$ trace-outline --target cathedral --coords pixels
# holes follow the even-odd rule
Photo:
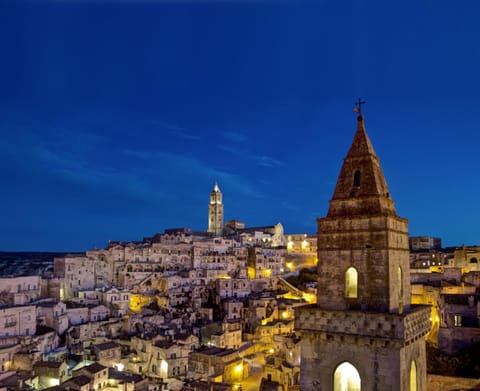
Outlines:
[[[363,117],[359,111],[357,128],[352,144],[344,160],[326,217],[317,219],[318,229],[318,284],[317,303],[299,308],[296,313],[295,329],[302,334],[301,373],[301,389],[305,391],[331,390],[336,391],[384,390],[399,391],[423,391],[427,389],[425,336],[430,326],[430,306],[410,305],[408,221],[397,214],[379,162],[365,129]]]
[[[210,200],[208,208],[208,228],[207,232],[211,233],[219,237],[222,234],[224,226],[224,206],[222,200],[222,194],[219,187],[216,182],[210,196]]]

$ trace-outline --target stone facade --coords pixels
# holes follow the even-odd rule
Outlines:
[[[424,336],[429,330],[430,307],[426,306],[410,306],[411,293],[409,279],[409,250],[407,220],[397,216],[380,164],[365,130],[363,117],[359,116],[357,130],[350,149],[344,161],[330,205],[327,217],[318,219],[318,271],[317,304],[296,310],[295,329],[302,334],[301,389],[306,391],[313,390],[399,390],[426,390],[426,356]]]
[[[36,307],[33,305],[28,305],[24,306],[17,306],[0,308],[0,337],[17,336],[27,336],[35,334],[36,326]]]

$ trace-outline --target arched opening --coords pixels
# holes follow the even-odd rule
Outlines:
[[[353,267],[349,267],[345,273],[345,296],[348,298],[357,298],[358,296],[358,274],[357,270]]]
[[[361,391],[361,379],[359,373],[355,367],[351,363],[347,362],[342,362],[336,369],[334,373],[334,378],[333,391]]]
[[[411,364],[410,373],[410,391],[417,391],[417,370],[415,360],[412,360]]]
[[[478,259],[474,257],[473,256],[470,260],[470,263],[478,263]]]
[[[354,176],[353,185],[355,187],[359,187],[360,185],[361,174],[359,170],[357,170],[354,172]]]

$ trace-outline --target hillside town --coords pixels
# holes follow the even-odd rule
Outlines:
[[[109,241],[105,248],[53,258],[53,265],[36,274],[25,275],[25,265],[17,274],[0,277],[0,390],[146,391],[175,390],[319,390],[331,383],[334,390],[380,389],[402,390],[473,389],[478,385],[478,364],[475,357],[464,365],[458,355],[480,343],[480,247],[442,248],[440,237],[408,237],[407,220],[397,216],[383,174],[364,127],[363,116],[359,114],[357,131],[340,173],[327,216],[318,220],[318,235],[286,234],[281,223],[260,227],[248,227],[241,220],[224,221],[223,193],[215,182],[208,205],[208,229],[199,233],[187,228],[169,229],[138,241]]]
[[[223,224],[223,204],[219,187],[215,183],[209,206],[209,229],[205,232],[194,232],[189,229],[168,229],[163,233],[134,242],[110,241],[106,247],[53,259],[53,269],[39,275],[3,276],[0,280],[0,389],[73,390],[181,390],[300,389],[300,336],[295,331],[294,318],[295,308],[316,301],[316,281],[307,281],[298,287],[300,271],[317,266],[317,236],[302,234],[285,234],[282,225],[246,228],[243,222],[235,220]],[[478,290],[480,283],[480,247],[464,247],[442,250],[440,238],[412,237],[410,241],[412,303],[431,305],[431,326],[427,339],[445,353],[452,354],[467,346],[480,341]],[[298,282],[295,287],[288,280]]]

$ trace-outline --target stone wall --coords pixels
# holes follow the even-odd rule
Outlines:
[[[319,338],[326,340],[338,338],[351,339],[353,343],[360,343],[360,338],[384,340],[389,343],[397,342],[401,344],[408,343],[422,337],[430,330],[430,306],[419,305],[411,307],[410,313],[399,314],[345,311],[323,310],[313,305],[296,308],[295,319],[295,329],[305,334],[312,332],[319,334]]]
[[[399,349],[383,349],[378,347],[353,343],[351,344],[334,340],[325,341],[318,338],[318,335],[312,333],[305,336],[302,342],[301,391],[320,391],[333,389],[333,376],[336,369],[340,364],[347,361],[353,365],[359,373],[361,381],[361,390],[386,390],[393,391],[410,389],[410,368],[412,360],[415,356],[415,362],[417,366],[417,384],[419,390],[426,390],[426,377],[421,374],[426,374],[425,364],[426,360],[425,345],[423,339]]]

